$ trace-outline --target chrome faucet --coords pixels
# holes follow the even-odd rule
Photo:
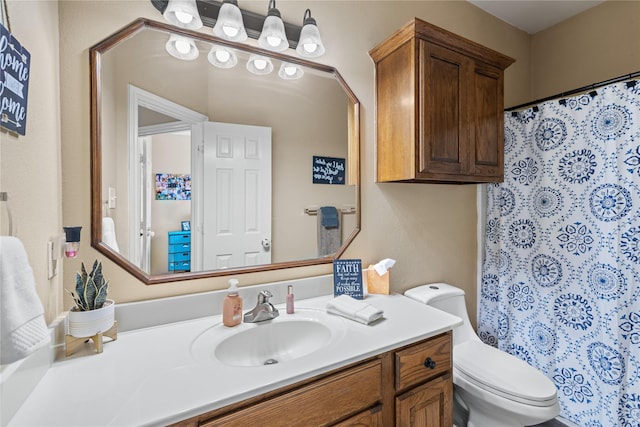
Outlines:
[[[244,322],[250,323],[254,323],[273,319],[279,316],[278,310],[268,301],[273,295],[268,290],[261,290],[258,295],[258,300],[256,306],[252,310],[245,313],[244,316]]]

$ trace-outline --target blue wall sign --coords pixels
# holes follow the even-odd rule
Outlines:
[[[317,156],[313,156],[313,184],[345,184],[345,158],[337,158]]]
[[[27,114],[27,103],[30,63],[30,54],[11,34],[5,27],[0,24],[0,126],[10,131],[25,135]]]
[[[364,299],[363,290],[362,265],[361,259],[335,259],[333,263],[334,295],[336,297],[340,295],[345,294],[357,299]]]

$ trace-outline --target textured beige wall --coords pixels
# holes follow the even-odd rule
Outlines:
[[[311,5],[327,46],[327,54],[319,61],[337,67],[362,104],[362,231],[344,256],[361,257],[366,264],[387,256],[399,260],[392,272],[392,286],[397,292],[422,282],[445,280],[469,290],[468,304],[473,312],[475,305],[476,245],[475,186],[456,186],[374,183],[374,67],[366,52],[414,16],[421,18],[511,56],[518,61],[505,72],[505,105],[513,105],[640,69],[639,30],[640,2],[609,1],[532,38],[463,1],[406,1],[342,2],[315,2]],[[59,275],[50,282],[46,277],[46,241],[62,228],[61,209],[65,224],[84,226],[80,260],[65,260],[65,285],[71,284],[81,259],[104,258],[89,247],[90,205],[89,161],[89,47],[138,17],[162,20],[148,0],[120,1],[60,1],[32,1],[8,0],[13,32],[32,53],[27,136],[19,138],[0,132],[0,191],[8,191],[19,234],[27,250],[49,321],[61,311],[62,281]],[[226,286],[226,278],[192,281],[147,287],[105,260],[105,272],[111,280],[111,296],[121,302],[216,289]],[[314,267],[240,276],[243,285],[328,273],[330,266]],[[278,5],[286,21],[298,22],[309,2],[283,1]],[[243,1],[244,8],[263,13],[264,2]],[[0,224],[5,235],[6,218]]]
[[[328,53],[319,61],[336,67],[361,102],[362,230],[344,256],[362,258],[365,264],[387,257],[398,259],[391,276],[393,290],[400,291],[423,282],[448,281],[469,290],[469,305],[474,317],[476,270],[476,189],[474,185],[464,186],[401,184],[374,184],[374,66],[367,52],[414,16],[421,18],[513,57],[518,61],[507,72],[505,93],[507,104],[530,100],[530,37],[463,1],[385,2],[342,1],[338,2],[315,2],[310,6],[322,32]],[[61,56],[63,133],[63,157],[70,168],[64,182],[64,215],[67,222],[79,223],[89,229],[89,99],[88,48],[139,16],[161,21],[161,16],[148,1],[60,1]],[[198,292],[226,287],[227,277],[150,286],[145,286],[106,260],[105,273],[111,280],[110,296],[120,302]],[[331,265],[246,275],[239,277],[241,285],[329,273]],[[284,20],[299,22],[310,2],[284,1],[278,5]],[[263,12],[265,2],[243,1],[242,6],[248,10]],[[102,256],[84,244],[82,258],[89,260]],[[66,281],[71,281],[80,261],[68,262]]]
[[[373,179],[374,127],[374,84],[373,65],[366,52],[415,15],[514,57],[519,61],[506,73],[506,103],[523,102],[530,98],[529,37],[465,2],[366,2],[366,20],[362,16],[364,2],[318,2],[313,4],[313,13],[321,28],[328,52],[321,61],[338,69],[362,103],[362,231],[345,256],[362,258],[365,264],[387,256],[399,260],[392,274],[392,287],[399,291],[422,282],[444,280],[460,285],[470,291],[470,306],[475,307],[476,241],[475,186],[375,184]],[[120,1],[30,1],[8,0],[13,32],[32,53],[32,59],[27,136],[18,138],[1,132],[1,186],[9,195],[14,216],[35,273],[39,292],[51,321],[62,309],[62,280],[60,276],[50,281],[46,278],[46,242],[62,227],[61,210],[66,225],[82,225],[84,229],[80,258],[65,261],[64,285],[72,284],[81,260],[105,259],[88,245],[90,223],[89,134],[90,136],[88,48],[139,16],[162,20],[148,0]],[[147,287],[106,260],[104,269],[111,282],[110,296],[121,302],[212,290],[226,286],[226,278],[192,281]],[[329,265],[241,276],[243,285],[329,273]],[[303,14],[308,2],[288,1],[278,5],[286,21],[297,22]],[[242,2],[247,9],[262,12],[264,2]]]
[[[533,99],[543,98],[634,72],[640,71],[640,1],[615,1],[609,0],[553,27],[532,36],[533,85],[532,90]]]
[[[16,235],[24,245],[34,273],[38,293],[45,308],[46,320],[50,323],[62,309],[62,271],[50,281],[47,277],[47,242],[54,236],[62,232],[61,182],[60,95],[59,87],[58,24],[58,8],[56,2],[40,1],[21,1],[9,0],[7,5],[12,34],[31,54],[30,76],[28,97],[26,135],[18,137],[0,130],[0,191],[7,192]],[[0,234],[8,235],[6,207],[0,203]]]

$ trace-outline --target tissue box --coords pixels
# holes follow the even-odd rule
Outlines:
[[[373,294],[382,294],[389,295],[389,283],[390,269],[384,275],[380,276],[373,267],[371,264],[367,270],[367,285],[368,293]]]

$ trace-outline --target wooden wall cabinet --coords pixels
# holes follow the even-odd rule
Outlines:
[[[376,91],[377,161],[376,182],[499,182],[503,180],[504,161],[503,78],[504,71],[514,60],[502,54],[414,17],[413,20],[369,52],[376,66]]]
[[[262,426],[294,427],[301,426],[364,427],[450,427],[453,423],[452,342],[451,331],[420,342],[384,353],[367,360],[266,394],[176,423],[173,427]]]

